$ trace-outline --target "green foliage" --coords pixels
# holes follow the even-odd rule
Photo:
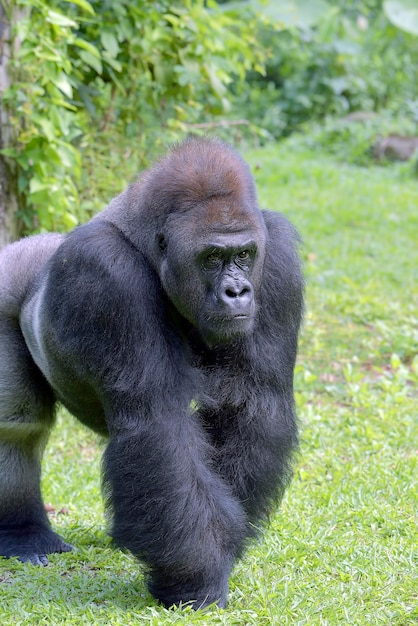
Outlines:
[[[398,29],[399,19],[395,25],[391,23],[377,0],[363,3],[359,0],[343,1],[332,3],[316,14],[316,19],[307,24],[300,17],[292,28],[287,21],[281,27],[265,24],[260,30],[259,35],[264,44],[270,51],[265,76],[253,74],[249,77],[251,88],[242,94],[237,105],[243,112],[248,111],[250,121],[266,123],[265,128],[275,137],[291,133],[306,121],[319,119],[331,115],[341,117],[354,110],[377,111],[389,109],[400,117],[412,117],[412,109],[418,103],[418,67],[416,63],[418,52],[418,38]]]
[[[383,6],[388,19],[395,25],[404,30],[414,35],[418,35],[418,8],[415,0],[385,0]]]
[[[247,68],[258,62],[255,38],[244,25],[231,19],[227,12],[218,12],[215,4],[189,1],[176,3],[168,2],[150,3],[145,1],[133,3],[126,0],[108,1],[97,3],[97,19],[79,23],[79,35],[100,50],[103,66],[87,51],[83,51],[76,65],[90,65],[90,86],[79,94],[94,116],[101,115],[111,107],[107,120],[120,125],[131,136],[144,132],[146,121],[158,121],[166,127],[182,128],[181,122],[193,121],[204,110],[215,114],[229,109],[227,86],[234,76],[242,80]],[[103,99],[103,94],[109,86],[113,92]],[[89,83],[83,76],[83,83]]]
[[[22,0],[18,6],[20,13],[15,25],[19,51],[12,68],[14,79],[12,86],[4,96],[4,101],[9,105],[16,134],[17,147],[7,149],[6,155],[15,159],[19,166],[19,189],[27,203],[26,210],[21,210],[21,216],[28,231],[41,225],[44,229],[67,228],[76,225],[75,210],[78,195],[76,185],[80,175],[80,157],[74,142],[81,132],[80,125],[76,115],[76,107],[71,103],[72,87],[69,77],[72,67],[68,46],[77,45],[76,37],[70,33],[74,22],[54,10],[41,0]],[[15,7],[10,6],[9,11],[12,16]]]
[[[296,27],[304,29],[315,25],[330,8],[329,3],[323,0],[242,0],[231,3],[235,10],[244,10],[248,9],[252,12],[259,15],[260,20],[265,23],[268,27],[272,27],[280,30],[284,28],[292,28]],[[232,6],[228,3],[228,7]]]
[[[230,108],[228,86],[233,77],[238,83],[244,79],[246,70],[251,67],[261,68],[261,60],[251,20],[238,21],[226,11],[219,11],[212,1],[159,2],[111,0],[91,2],[84,0],[16,0],[8,3],[8,12],[14,24],[17,49],[12,65],[13,85],[5,95],[15,128],[16,146],[5,150],[6,156],[15,159],[19,166],[19,189],[27,200],[21,216],[28,230],[59,230],[71,228],[93,208],[91,203],[81,207],[78,191],[81,175],[81,150],[111,130],[122,138],[135,138],[139,155],[151,146],[172,140],[191,122],[208,113],[217,114]]]
[[[390,128],[389,124],[378,117],[360,123],[352,122],[346,119],[325,118],[322,122],[302,126],[301,132],[294,135],[291,142],[295,147],[303,145],[311,149],[317,149],[334,155],[340,161],[364,166],[368,166],[374,161],[373,148],[381,133],[385,134],[386,129]]]
[[[2,0],[15,27],[15,52],[11,67],[13,83],[4,96],[15,131],[16,143],[2,152],[18,164],[18,185],[22,201],[19,217],[27,233],[36,230],[68,230],[103,206],[86,181],[99,171],[103,197],[115,193],[168,144],[191,130],[199,132],[212,128],[229,140],[256,134],[262,141],[292,133],[311,121],[331,117],[343,117],[352,110],[391,111],[391,116],[417,124],[418,118],[418,37],[414,37],[415,9],[412,0],[341,0],[331,3],[324,0],[250,0],[218,4],[213,0],[186,0],[149,2],[145,0]],[[355,153],[350,161],[367,163],[363,155],[369,137],[372,144],[378,130],[375,126],[331,128],[327,121],[327,131],[319,141],[323,145],[327,132],[335,147],[346,139]],[[122,181],[114,175],[124,164]],[[234,125],[239,117],[243,125]]]
[[[379,114],[360,112],[358,118],[349,115],[341,118],[327,117],[317,122],[302,124],[298,132],[294,134],[289,143],[296,150],[307,148],[324,152],[334,155],[339,161],[364,166],[369,166],[376,163],[375,145],[384,137],[391,134],[400,134],[404,136],[413,136],[416,132],[416,123],[407,117],[401,119],[387,112]],[[406,177],[416,177],[416,165],[413,159],[410,163],[399,165],[398,169],[402,170]],[[380,165],[388,165],[390,161],[381,160]]]

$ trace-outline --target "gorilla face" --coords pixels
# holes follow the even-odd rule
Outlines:
[[[265,233],[261,214],[247,214],[244,223],[241,216],[239,228],[228,216],[227,210],[222,212],[223,223],[214,223],[213,214],[219,215],[219,207],[212,201],[210,211],[198,211],[199,217],[187,215],[187,230],[179,219],[174,220],[161,238],[162,260],[160,268],[160,276],[165,292],[180,314],[198,330],[204,342],[209,346],[224,344],[252,330],[257,310],[257,300],[265,254]]]

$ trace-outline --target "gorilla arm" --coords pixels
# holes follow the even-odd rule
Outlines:
[[[112,534],[118,545],[127,548],[147,565],[150,577],[148,582],[151,593],[167,607],[182,602],[191,602],[195,609],[216,602],[221,606],[226,606],[228,577],[234,561],[240,554],[245,533],[244,513],[228,486],[209,468],[209,448],[198,423],[185,411],[181,415],[178,407],[166,406],[167,413],[150,416],[149,410],[143,411],[148,417],[139,423],[137,417],[141,410],[132,412],[131,417],[123,416],[124,423],[131,426],[112,436],[104,456],[104,475],[109,507],[113,517]]]

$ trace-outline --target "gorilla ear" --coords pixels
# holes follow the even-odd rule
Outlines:
[[[158,245],[160,250],[164,253],[166,252],[167,246],[167,242],[163,234],[160,234],[158,237]]]

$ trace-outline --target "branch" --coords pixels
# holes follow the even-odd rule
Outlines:
[[[185,125],[189,128],[201,129],[208,128],[224,127],[231,126],[246,125],[250,125],[249,121],[245,119],[241,119],[237,120],[222,120],[203,123],[187,124]]]

